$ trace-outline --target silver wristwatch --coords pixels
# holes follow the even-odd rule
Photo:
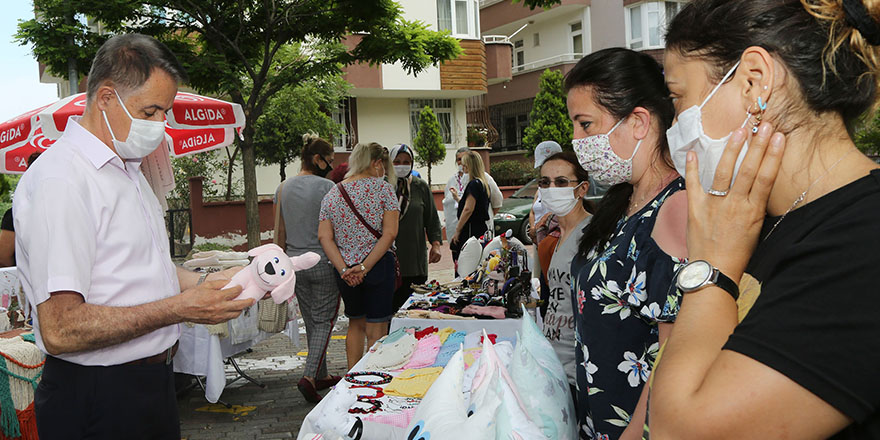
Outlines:
[[[739,295],[739,288],[735,282],[705,260],[695,260],[680,268],[675,277],[675,285],[684,293],[690,293],[711,285],[715,285],[725,290],[732,296],[734,300],[737,300]]]

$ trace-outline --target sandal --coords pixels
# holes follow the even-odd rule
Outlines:
[[[317,379],[315,382],[315,388],[318,390],[323,390],[331,387],[337,384],[342,378],[341,376],[331,376],[327,379]]]
[[[317,391],[312,383],[307,379],[303,377],[298,383],[297,387],[307,402],[314,403],[319,403],[322,397]]]

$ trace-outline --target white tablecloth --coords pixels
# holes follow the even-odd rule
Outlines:
[[[255,339],[239,344],[232,345],[229,338],[220,338],[216,335],[211,335],[203,324],[190,327],[185,324],[181,324],[181,332],[179,348],[173,360],[174,371],[182,373],[205,377],[205,399],[212,403],[217,403],[226,385],[226,378],[224,366],[224,359],[245,351],[257,343],[270,337],[275,334],[261,331]],[[297,349],[299,345],[299,331],[295,319],[289,322],[284,332],[291,340]]]
[[[496,334],[499,338],[508,338],[515,339],[517,331],[521,330],[522,318],[512,319],[438,320],[426,319],[393,318],[390,327],[390,333],[401,327],[415,327],[421,329],[433,326],[439,329],[450,327],[458,331],[470,333],[485,329],[488,334]],[[405,440],[406,429],[365,421],[362,440]],[[334,388],[308,413],[303,422],[298,436],[298,440],[307,440],[311,438],[307,434],[319,432],[314,425],[315,421],[323,411],[322,406],[337,389]],[[369,356],[369,352],[349,371],[365,371],[366,360]],[[343,379],[337,386],[349,388],[350,384]]]

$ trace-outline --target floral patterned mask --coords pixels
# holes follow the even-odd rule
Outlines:
[[[600,134],[572,140],[574,150],[581,165],[598,184],[605,186],[611,186],[629,181],[632,177],[632,160],[641,145],[641,139],[637,144],[630,159],[623,159],[614,152],[610,143],[609,136],[626,118],[619,121],[607,134]]]

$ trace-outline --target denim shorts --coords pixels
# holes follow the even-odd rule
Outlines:
[[[336,277],[339,288],[345,307],[345,315],[350,319],[366,318],[367,322],[377,323],[390,321],[395,310],[391,310],[396,278],[393,255],[390,251],[385,254],[367,274],[362,283],[354,287],[348,285],[337,272]]]

